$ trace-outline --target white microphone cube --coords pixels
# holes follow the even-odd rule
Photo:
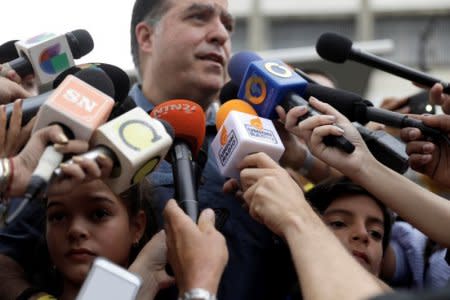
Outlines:
[[[69,74],[41,107],[37,115],[35,124],[33,128],[33,133],[37,130],[53,124],[63,124],[73,132],[75,139],[90,140],[91,136],[95,129],[107,120],[114,106],[114,100],[110,97],[102,92],[76,77]]]
[[[25,57],[29,60],[34,71],[37,85],[40,86],[50,83],[63,71],[74,65],[74,61],[69,44],[65,35],[58,35],[50,33],[44,33],[26,40],[16,42],[15,46],[20,56]]]
[[[237,167],[238,163],[247,155],[258,152],[264,152],[275,161],[278,162],[285,149],[283,144],[271,120],[242,112],[235,111],[231,111],[228,115],[218,133],[212,142],[211,147],[219,169],[221,174],[225,177],[229,177],[238,179],[240,171]]]
[[[165,157],[172,143],[172,139],[161,122],[151,117],[141,107],[137,107],[101,126],[94,133],[91,143],[95,146],[105,146],[115,153],[117,159],[120,166],[105,182],[111,188],[113,192],[119,194],[126,190],[131,186],[141,181],[145,176],[156,168],[161,160]]]

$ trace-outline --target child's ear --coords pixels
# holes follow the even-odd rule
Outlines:
[[[133,220],[131,225],[134,232],[133,237],[133,243],[138,243],[141,239],[145,231],[146,226],[147,222],[147,217],[144,211],[142,210],[141,209]]]

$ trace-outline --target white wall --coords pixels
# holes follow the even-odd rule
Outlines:
[[[1,11],[0,24],[0,44],[13,39],[23,40],[45,32],[64,33],[78,29],[85,29],[92,35],[94,42],[94,48],[92,52],[76,62],[100,62],[113,64],[126,70],[133,69],[130,51],[129,30],[133,0],[79,0],[75,1],[61,0],[2,0],[0,6]]]

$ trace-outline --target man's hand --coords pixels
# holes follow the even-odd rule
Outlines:
[[[290,226],[294,225],[307,204],[301,189],[285,170],[264,153],[257,153],[246,156],[240,163],[238,167],[242,170],[240,174],[241,188],[243,193],[242,197],[249,209],[249,213],[253,218],[266,226],[274,233],[281,236],[285,236]]]
[[[450,95],[444,94],[443,91],[443,87],[442,85],[437,83],[430,90],[430,103],[438,105],[441,105],[442,109],[446,114],[450,114]]]
[[[201,288],[206,290],[213,294],[217,293],[218,285],[223,272],[228,260],[228,253],[224,236],[215,229],[215,217],[214,212],[210,209],[205,209],[200,215],[197,225],[183,212],[176,202],[172,198],[167,204],[164,210],[165,228],[167,236],[167,245],[169,262],[175,274],[175,278],[181,295],[186,292],[194,288]]]
[[[153,236],[151,240],[146,244],[129,268],[128,270],[141,276],[143,283],[138,294],[137,299],[141,300],[148,299],[153,299],[158,291],[167,287],[174,283],[174,278],[168,275],[165,270],[165,267],[167,263],[167,257],[166,236],[164,231],[161,231]]]
[[[447,187],[450,187],[450,145],[444,140],[432,142],[426,140],[419,129],[415,128],[405,128],[401,130],[401,137],[403,141],[407,143],[406,151],[409,156],[409,163],[412,169],[427,175],[432,179],[441,184]],[[424,122],[424,124],[434,128],[438,128],[450,137],[450,115],[432,115],[430,116],[414,116]]]

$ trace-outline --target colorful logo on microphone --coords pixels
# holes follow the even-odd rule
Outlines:
[[[247,81],[245,85],[245,98],[250,102],[256,105],[261,104],[266,99],[267,95],[267,88],[266,84],[262,78],[258,76],[251,76]]]
[[[43,50],[39,57],[39,64],[41,68],[45,73],[50,74],[56,74],[65,70],[70,67],[69,61],[67,53],[61,53],[61,44],[55,44]]]

